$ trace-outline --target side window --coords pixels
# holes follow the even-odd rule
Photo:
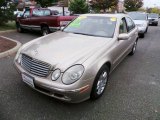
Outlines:
[[[38,10],[33,10],[33,16],[38,16]]]
[[[48,16],[52,14],[51,13],[49,10],[44,10],[44,16]]]
[[[119,34],[126,33],[127,33],[127,27],[125,18],[123,18],[120,23]]]
[[[134,24],[133,20],[128,17],[126,19],[128,31],[129,32],[133,29],[135,28],[135,24]]]
[[[25,11],[23,16],[26,17],[30,17],[30,11],[28,10],[26,11]]]
[[[34,10],[33,11],[33,16],[43,16],[43,10],[36,9]]]

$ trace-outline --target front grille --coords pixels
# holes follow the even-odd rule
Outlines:
[[[21,64],[24,69],[30,73],[37,76],[43,77],[47,77],[49,74],[49,73],[51,66],[50,64],[43,62],[28,56],[24,54],[22,54],[22,59]]]

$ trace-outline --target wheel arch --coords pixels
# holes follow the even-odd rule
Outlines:
[[[49,27],[46,23],[42,23],[40,24],[41,28],[46,27],[50,28]]]

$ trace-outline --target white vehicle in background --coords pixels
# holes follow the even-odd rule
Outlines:
[[[143,38],[145,37],[145,33],[147,33],[149,24],[148,18],[148,14],[143,12],[129,12],[128,14],[134,21],[138,28],[139,35],[142,39]]]

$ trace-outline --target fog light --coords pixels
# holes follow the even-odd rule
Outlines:
[[[52,80],[54,81],[58,79],[60,77],[61,73],[60,69],[57,69],[53,71],[52,76]]]

